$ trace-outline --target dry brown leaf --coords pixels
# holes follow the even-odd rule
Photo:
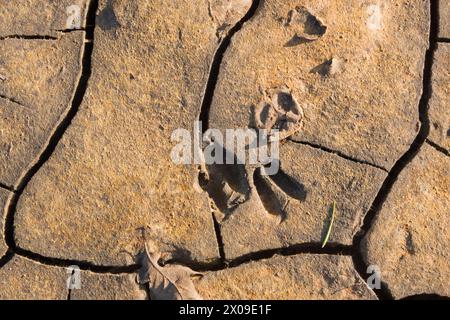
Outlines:
[[[187,267],[179,265],[171,265],[161,266],[157,263],[162,254],[158,253],[150,252],[146,246],[141,260],[142,266],[138,275],[138,282],[141,284],[149,284],[150,296],[151,300],[202,300],[202,297],[198,294],[192,281],[191,277],[196,276],[201,276],[201,274],[194,271]]]

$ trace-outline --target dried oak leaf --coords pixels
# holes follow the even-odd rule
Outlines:
[[[202,297],[198,294],[192,281],[191,277],[196,276],[201,276],[201,274],[194,271],[187,267],[176,265],[169,265],[161,266],[157,263],[162,254],[150,252],[146,247],[144,252],[142,254],[141,260],[142,266],[138,275],[138,282],[141,284],[149,284],[150,295],[150,299],[155,300],[202,300]]]

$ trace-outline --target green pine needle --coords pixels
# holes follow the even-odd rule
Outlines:
[[[333,204],[331,220],[329,225],[327,233],[324,240],[322,244],[322,248],[324,248],[326,245],[329,239],[331,232],[335,217],[336,205],[336,201],[334,201]]]

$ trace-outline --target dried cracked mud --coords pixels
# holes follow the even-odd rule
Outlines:
[[[0,239],[0,299],[155,299],[169,296],[170,285],[187,287],[202,299],[394,299],[417,297],[450,297],[449,231],[450,67],[450,6],[443,0],[312,1],[308,0],[135,0],[66,0],[62,1],[4,0],[0,2]],[[279,170],[273,175],[265,175],[268,163],[205,164],[206,145],[192,146],[192,152],[200,155],[200,163],[178,164],[173,161],[174,130],[187,129],[193,136],[232,129],[259,129],[271,135],[279,131]],[[153,271],[164,275],[171,284],[160,286]],[[149,247],[160,259],[141,259]],[[182,270],[185,277],[177,282],[172,277]],[[202,120],[202,128],[196,131],[195,120]]]

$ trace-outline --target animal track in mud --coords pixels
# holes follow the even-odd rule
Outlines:
[[[254,110],[255,124],[258,129],[263,129],[268,130],[269,134],[273,134],[273,130],[279,130],[279,139],[282,140],[301,130],[304,116],[303,110],[288,88],[282,88],[269,93],[269,97],[265,96],[259,104]]]
[[[280,217],[282,223],[287,217],[286,208],[290,200],[299,201],[306,201],[307,193],[304,185],[298,182],[286,174],[280,169],[275,175],[265,176],[261,174],[261,168],[257,168],[254,172],[253,177],[253,181],[259,197],[266,211],[270,214]]]
[[[335,75],[341,72],[343,68],[344,61],[342,59],[338,58],[330,58],[332,59],[328,60],[321,64],[315,67],[311,70],[311,73],[315,73],[319,74],[323,77],[327,77]]]
[[[307,196],[307,191],[304,185],[298,182],[280,169],[276,174],[268,176],[262,174],[262,167],[258,167],[253,169],[247,168],[243,165],[236,164],[234,165],[213,165],[208,167],[209,180],[205,187],[215,206],[226,218],[232,214],[240,205],[250,200],[251,194],[251,189],[255,189],[259,199],[268,214],[280,217],[280,222],[284,221],[287,217],[286,208],[290,201],[305,201]]]
[[[285,47],[290,47],[305,43],[311,42],[317,40],[321,37],[326,33],[327,28],[323,22],[318,18],[312,14],[304,7],[298,7],[290,11],[287,18],[284,22],[284,25],[295,30],[294,36],[286,43]]]
[[[281,169],[274,175],[270,175],[269,177],[272,182],[276,185],[288,196],[296,200],[301,201],[306,201],[307,192],[304,185],[298,182],[291,177],[285,173]]]
[[[261,174],[261,169],[257,168],[254,172],[253,179],[257,192],[262,203],[264,207],[268,213],[276,216],[280,216],[282,221],[286,219],[287,215],[285,208],[288,202],[288,200],[277,192],[279,190],[273,190],[273,187],[270,182],[269,179]]]
[[[216,164],[208,167],[208,173],[209,179],[205,186],[205,188],[217,208],[226,216],[230,215],[238,205],[248,200],[251,187],[247,178],[247,173],[244,165],[234,164],[236,165],[226,164]]]

